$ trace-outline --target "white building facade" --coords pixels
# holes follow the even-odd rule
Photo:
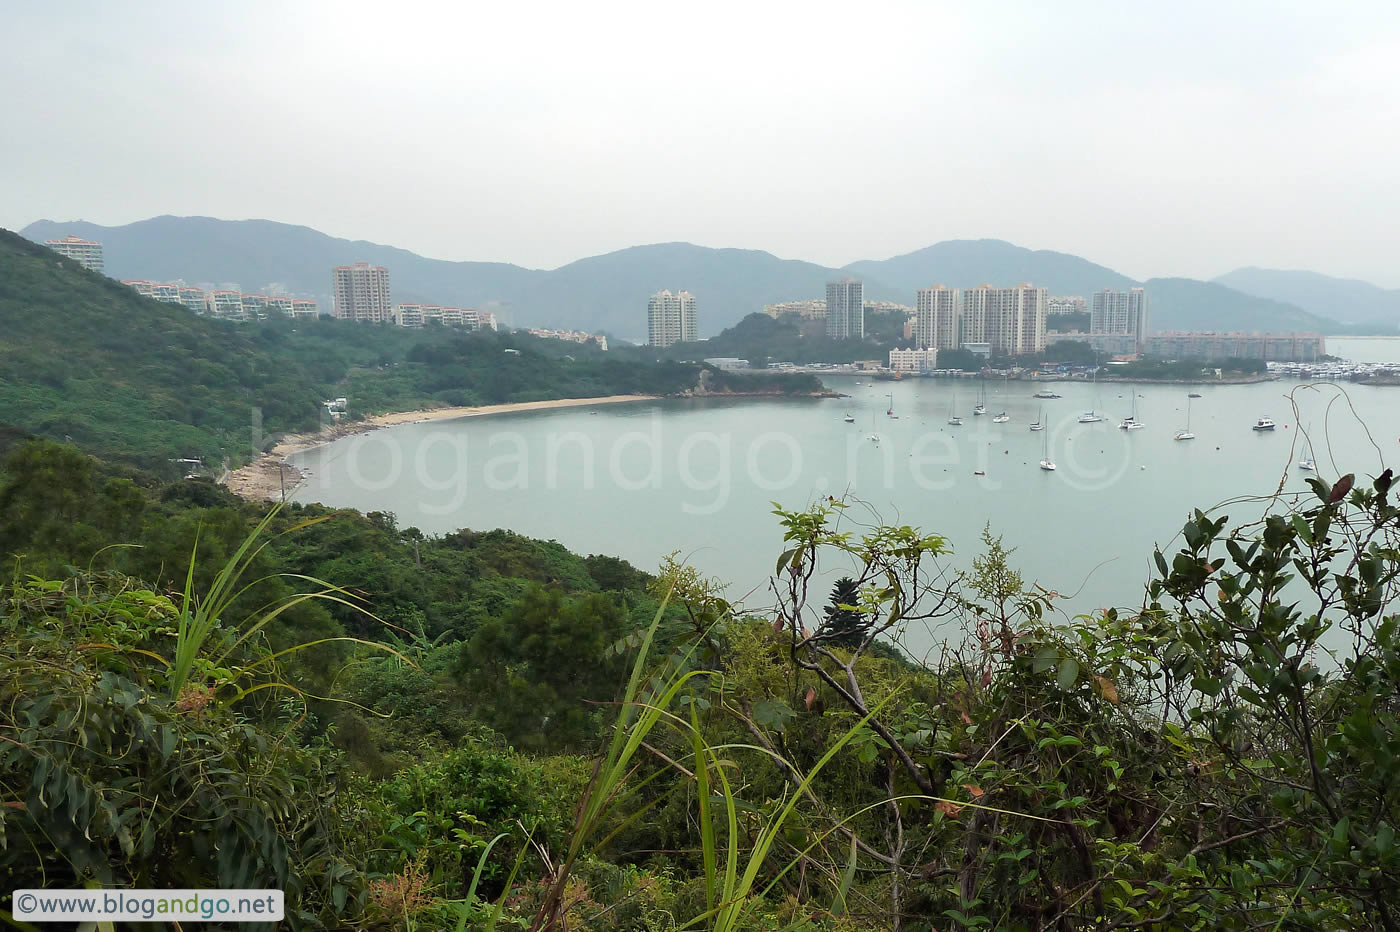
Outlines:
[[[393,308],[388,269],[382,266],[372,266],[367,262],[358,262],[348,266],[340,266],[333,269],[334,312],[337,318],[366,322],[387,322],[393,319]]]
[[[889,351],[889,368],[894,371],[901,372],[928,372],[936,369],[937,357],[937,348],[922,348],[920,349],[893,349]]]
[[[1130,335],[1140,348],[1145,342],[1148,334],[1148,298],[1143,288],[1134,288],[1126,291],[1111,289],[1104,289],[1093,294],[1090,315],[1090,333],[1101,334]]]
[[[61,239],[47,241],[45,245],[49,248],[76,261],[85,268],[100,274],[105,274],[105,265],[102,246],[100,242],[86,240],[71,234]]]
[[[959,328],[961,312],[959,291],[940,284],[917,290],[915,325],[912,337],[919,348],[956,349],[960,344]]]
[[[690,343],[698,340],[697,303],[695,296],[687,291],[673,293],[668,290],[663,290],[651,296],[648,303],[648,346],[665,347],[681,342]]]

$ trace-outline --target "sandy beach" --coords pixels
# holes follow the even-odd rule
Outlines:
[[[287,489],[294,487],[302,478],[298,469],[284,462],[286,458],[338,439],[383,427],[442,420],[583,406],[651,401],[660,397],[649,395],[616,395],[590,398],[572,398],[470,407],[448,407],[377,415],[357,421],[336,422],[317,432],[283,435],[273,448],[250,463],[228,474],[223,483],[236,494],[251,501],[277,500],[285,483]]]

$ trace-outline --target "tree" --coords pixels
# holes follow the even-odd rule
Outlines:
[[[597,737],[603,717],[600,704],[612,701],[619,686],[617,659],[606,656],[608,647],[625,634],[625,615],[612,598],[602,593],[573,598],[535,586],[506,614],[485,621],[466,645],[458,671],[469,693],[478,698],[477,716],[522,748],[559,750],[585,748]]]
[[[825,619],[816,636],[822,641],[833,646],[855,648],[862,642],[866,625],[866,615],[856,607],[860,604],[860,585],[848,575],[838,580],[833,587],[829,603],[825,610]]]

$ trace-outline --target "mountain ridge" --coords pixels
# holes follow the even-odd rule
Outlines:
[[[1394,329],[1400,326],[1400,289],[1388,289],[1360,279],[1337,277],[1302,269],[1287,270],[1245,266],[1216,277],[1212,281],[1251,295],[1278,300],[1284,294],[1289,296],[1290,302],[1312,313],[1355,326],[1375,324]]]
[[[1049,250],[1030,250],[999,239],[949,240],[884,260],[861,260],[837,269],[760,250],[701,246],[684,242],[643,244],[575,260],[553,269],[531,269],[509,263],[431,259],[394,246],[330,236],[307,226],[264,220],[229,220],[165,215],[111,228],[87,222],[35,221],[19,232],[37,242],[71,233],[103,242],[108,274],[114,277],[240,284],[246,291],[276,285],[320,299],[329,310],[330,272],[334,266],[363,260],[389,267],[394,301],[470,306],[491,310],[507,325],[569,327],[634,339],[644,337],[646,296],[664,288],[689,290],[699,298],[701,335],[713,335],[772,302],[823,298],[827,280],[858,274],[865,282],[867,299],[914,305],[916,289],[940,282],[963,289],[985,282],[1006,285],[1028,280],[1057,294],[1087,294],[1105,287],[1133,287],[1144,283],[1078,256]],[[1334,329],[1333,322],[1284,300],[1245,293],[1218,282],[1163,278],[1149,279],[1154,329]]]

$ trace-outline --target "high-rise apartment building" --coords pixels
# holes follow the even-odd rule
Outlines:
[[[333,289],[336,317],[349,320],[375,322],[387,322],[393,320],[394,310],[390,295],[389,271],[383,266],[372,266],[367,262],[358,262],[353,265],[336,267],[333,271]]]
[[[667,289],[652,295],[648,304],[648,345],[664,347],[680,342],[695,342],[698,338],[697,315],[697,304],[695,296],[685,290],[673,294]]]
[[[1107,289],[1093,293],[1090,314],[1090,334],[1116,334],[1133,336],[1139,348],[1144,344],[1148,333],[1148,298],[1143,288],[1134,288],[1127,291]]]
[[[994,355],[1027,355],[1042,352],[1045,347],[1048,290],[1023,283],[1011,288],[1000,288],[987,284],[962,291],[960,343],[988,343]]]
[[[831,339],[864,339],[864,311],[863,282],[848,277],[839,281],[827,283],[826,304],[826,336]]]
[[[89,241],[70,234],[62,239],[46,241],[46,247],[78,262],[86,269],[105,275],[103,248],[101,242]]]
[[[959,291],[940,284],[917,291],[915,324],[913,338],[920,349],[956,349],[960,345],[959,326],[961,308]]]

